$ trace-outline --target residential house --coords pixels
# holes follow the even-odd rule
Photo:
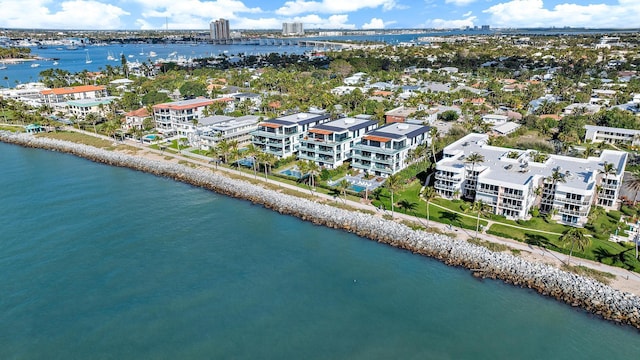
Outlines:
[[[364,81],[364,79],[367,74],[362,72],[357,72],[359,73],[356,73],[351,76],[344,79],[343,82],[346,85],[354,85],[365,82]]]
[[[336,168],[351,159],[354,145],[360,142],[364,135],[378,127],[377,121],[366,118],[343,118],[320,124],[314,126],[308,131],[308,135],[301,140],[297,158],[304,160],[310,160],[316,162],[319,166],[323,166],[329,168]]]
[[[419,109],[415,108],[412,108],[401,106],[394,109],[388,111],[384,114],[385,118],[385,121],[387,124],[392,123],[401,122],[405,122],[410,115],[414,113]]]
[[[579,114],[594,114],[601,110],[601,106],[596,104],[580,103],[574,103],[565,107],[563,110],[564,115]]]
[[[501,125],[507,123],[509,119],[507,115],[495,114],[486,114],[482,116],[482,121],[486,123],[488,123],[495,126],[497,125]]]
[[[409,159],[410,151],[423,144],[428,145],[430,142],[429,132],[431,127],[418,124],[406,123],[390,123],[382,127],[372,131],[364,135],[360,143],[354,144],[351,167],[379,176],[385,177],[396,173],[404,169],[410,164]]]
[[[132,129],[144,129],[144,120],[151,117],[151,115],[145,106],[136,110],[131,111],[125,114],[125,121],[122,127],[127,130]]]

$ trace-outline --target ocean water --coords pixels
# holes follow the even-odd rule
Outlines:
[[[438,262],[336,230],[324,228],[198,188],[126,169],[111,167],[59,153],[0,144],[0,359],[9,359],[371,359],[634,359],[640,352],[640,333],[634,329],[615,325],[535,293],[490,280],[475,280],[468,271],[446,266]]]

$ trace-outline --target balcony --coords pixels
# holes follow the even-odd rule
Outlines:
[[[449,175],[443,174],[439,172],[438,172],[435,174],[435,178],[438,180],[447,180],[451,181],[460,182],[462,179],[460,175],[459,174]]]
[[[563,198],[559,198],[555,200],[559,201],[557,202],[575,205],[582,205],[580,206],[588,205],[591,203],[590,199],[577,199]]]
[[[455,185],[451,184],[451,185],[442,182],[436,181],[434,184],[434,188],[441,190],[455,191],[460,189],[459,188],[459,187]]]
[[[522,204],[517,204],[505,203],[501,203],[500,206],[501,208],[506,209],[518,210],[518,211],[523,209],[523,208]]]
[[[559,208],[558,210],[558,214],[562,215],[563,214],[576,216],[585,217],[583,216],[588,216],[589,209],[571,209]]]
[[[484,189],[480,187],[475,191],[479,194],[484,194],[496,196],[500,193],[499,192],[498,190],[494,190]]]
[[[524,199],[524,195],[522,194],[517,194],[511,193],[503,192],[500,194],[502,198],[509,199],[523,200]]]
[[[368,161],[389,164],[389,165],[393,163],[393,158],[391,157],[387,157],[386,161],[382,156],[377,156],[373,154],[369,156],[362,155],[361,152],[357,151],[353,153],[353,158],[356,159],[366,160]]]
[[[252,132],[252,135],[275,139],[280,139],[289,138],[294,136],[298,133],[289,134],[275,133],[261,130],[257,130]]]
[[[382,154],[393,155],[400,152],[403,149],[388,149],[384,148],[365,145],[361,143],[354,146],[354,150],[359,151],[366,151],[376,154],[374,153]]]

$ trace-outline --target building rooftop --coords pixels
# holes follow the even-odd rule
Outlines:
[[[367,134],[368,136],[372,136],[388,138],[393,139],[400,139],[404,137],[408,138],[412,138],[420,135],[421,134],[429,132],[430,127],[422,125],[417,124],[405,123],[393,123],[384,126]]]
[[[207,106],[214,103],[216,100],[200,97],[202,98],[191,99],[159,104],[153,106],[154,109],[167,109],[180,110],[194,108],[198,107]]]
[[[602,168],[605,162],[612,163],[616,167],[617,175],[621,175],[624,170],[627,154],[620,151],[604,150],[599,157],[590,157],[586,159],[552,154],[548,154],[548,158],[544,163],[533,162],[534,150],[522,150],[492,146],[485,144],[489,136],[482,134],[470,134],[455,142],[445,148],[445,154],[456,154],[452,157],[443,159],[437,165],[438,169],[444,170],[448,167],[455,169],[461,169],[465,167],[464,159],[472,153],[478,153],[484,157],[484,161],[475,165],[476,169],[482,171],[481,178],[483,182],[498,185],[527,185],[532,181],[550,176],[555,168],[562,173],[566,181],[557,185],[559,190],[577,189],[590,190],[595,186],[595,177]],[[510,152],[519,156],[513,158],[509,157]]]
[[[57,95],[65,95],[77,93],[81,93],[95,91],[102,91],[106,90],[106,87],[101,85],[100,86],[88,85],[81,86],[69,87],[60,88],[56,88],[44,90],[41,91],[41,94],[46,95],[54,94]]]
[[[314,126],[313,130],[321,129],[319,130],[327,130],[331,132],[341,132],[346,130],[353,131],[369,127],[369,126],[377,124],[377,121],[365,119],[355,118],[340,118],[342,119],[335,120],[325,123]]]

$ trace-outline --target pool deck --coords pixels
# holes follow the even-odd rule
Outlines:
[[[364,179],[364,174],[359,174],[354,176],[347,175],[337,180],[328,182],[328,186],[334,186],[339,183],[342,179],[346,179],[350,183],[353,185],[360,186],[370,191],[371,191],[380,186],[385,182],[380,181],[376,178],[368,179]]]

